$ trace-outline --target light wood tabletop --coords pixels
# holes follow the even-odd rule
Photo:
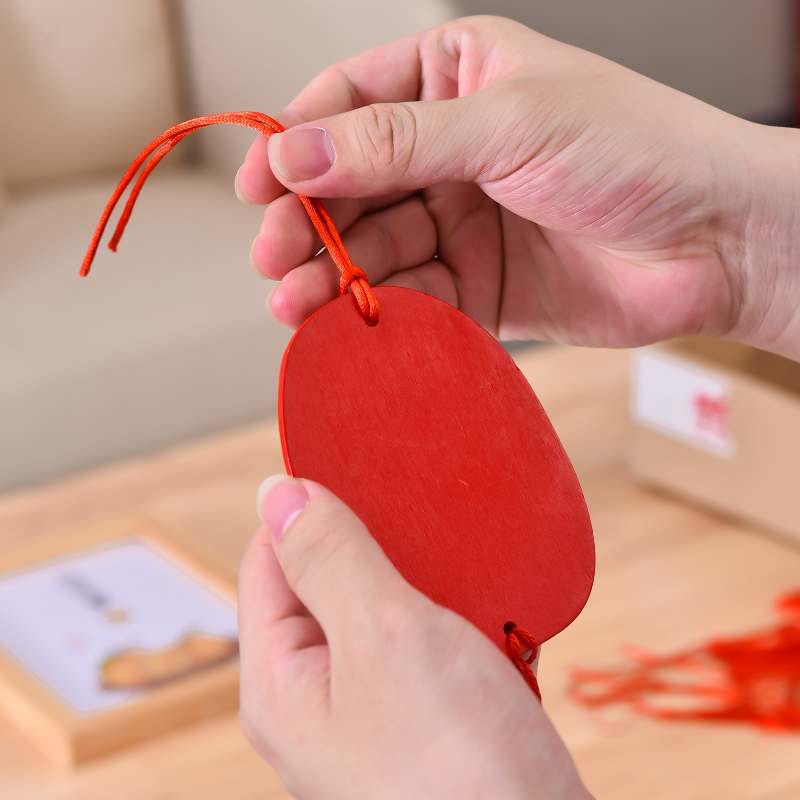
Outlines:
[[[800,736],[766,734],[744,726],[660,722],[624,715],[612,723],[570,702],[565,695],[570,666],[592,667],[620,663],[620,645],[631,643],[662,654],[684,649],[714,636],[743,634],[773,623],[770,603],[777,593],[800,586],[800,548],[684,504],[632,482],[624,468],[629,353],[553,347],[521,351],[516,360],[546,408],[578,472],[594,524],[598,554],[596,586],[584,612],[574,624],[544,647],[539,675],[546,708],[573,753],[587,786],[602,800],[681,798],[685,800],[796,800],[800,795]],[[120,517],[146,516],[200,557],[234,579],[241,552],[257,524],[254,504],[255,490],[264,477],[283,470],[277,424],[273,421],[0,497],[0,547],[5,552],[51,543],[79,526],[93,526]],[[0,797],[12,800],[256,800],[288,798],[275,773],[254,754],[239,730],[235,715],[227,715],[174,732],[67,771],[53,767],[0,719]]]

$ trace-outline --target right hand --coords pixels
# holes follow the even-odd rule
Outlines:
[[[594,55],[554,41],[502,18],[475,16],[379,47],[323,71],[278,117],[291,131],[255,141],[236,180],[240,195],[251,202],[270,203],[253,250],[254,265],[263,276],[282,281],[270,300],[275,317],[293,328],[336,294],[338,275],[327,253],[314,257],[321,244],[293,192],[331,199],[327,203],[351,256],[373,283],[415,287],[456,305],[501,339],[545,339],[594,346],[634,346],[681,335],[723,335],[800,358],[800,283],[794,251],[800,147],[798,132],[747,123]]]

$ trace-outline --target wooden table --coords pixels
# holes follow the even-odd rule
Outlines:
[[[598,551],[597,580],[593,594],[581,618],[544,648],[540,677],[546,707],[573,752],[586,783],[603,800],[680,798],[684,800],[796,800],[800,795],[800,736],[768,735],[745,727],[663,723],[629,717],[611,728],[563,696],[570,665],[597,666],[619,662],[619,645],[630,642],[662,653],[681,649],[715,635],[743,633],[771,623],[770,602],[779,591],[800,586],[800,549],[633,484],[624,468],[628,353],[552,347],[524,352],[516,358],[547,410],[580,476],[594,524]],[[95,524],[111,518],[145,514],[231,577],[235,576],[241,551],[257,524],[253,498],[261,479],[283,468],[276,424],[270,422],[0,498],[0,548],[15,548],[58,538],[74,526]],[[0,797],[12,800],[220,800],[276,800],[288,797],[274,772],[252,752],[231,715],[173,733],[66,773],[52,767],[0,720]]]

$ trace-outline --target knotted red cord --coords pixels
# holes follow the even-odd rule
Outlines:
[[[517,626],[513,623],[507,623],[504,629],[506,636],[506,646],[512,661],[528,684],[540,702],[542,700],[538,681],[530,665],[535,660],[538,650],[538,646],[532,635],[524,629]],[[526,642],[524,651],[522,641]]]
[[[88,274],[107,223],[114,208],[140,168],[145,165],[130,195],[108,246],[115,252],[145,181],[163,157],[185,136],[195,130],[212,125],[223,123],[245,125],[269,137],[275,133],[283,132],[284,128],[278,122],[266,115],[258,112],[237,112],[233,113],[198,117],[184,122],[171,128],[160,135],[142,151],[127,171],[114,192],[100,219],[83,262],[80,272],[82,277]],[[302,195],[298,195],[332,259],[341,273],[340,294],[344,294],[350,287],[367,324],[373,325],[378,322],[379,314],[378,302],[363,271],[352,263],[334,224],[320,200]]]

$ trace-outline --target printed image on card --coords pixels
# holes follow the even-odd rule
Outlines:
[[[131,538],[0,576],[0,647],[79,714],[89,714],[133,700],[142,691],[235,657],[238,653],[236,609],[140,538]]]
[[[632,417],[639,423],[692,446],[723,458],[733,458],[737,449],[731,421],[731,389],[729,380],[722,374],[702,368],[687,360],[642,348],[635,354],[631,406]]]

